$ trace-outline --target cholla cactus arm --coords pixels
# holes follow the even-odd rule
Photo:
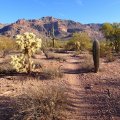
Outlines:
[[[25,64],[25,59],[23,55],[13,55],[15,56],[11,56],[12,61],[11,62],[12,66],[13,64],[13,68],[15,68],[17,72],[23,72],[21,70]],[[26,72],[25,70],[24,72]]]
[[[37,38],[35,34],[26,32],[27,33],[25,33],[22,35],[17,35],[16,38],[16,42],[22,51],[23,54],[15,56],[10,57],[12,58],[12,59],[11,63],[16,70],[16,71],[21,72],[25,72],[29,73],[31,70],[33,66],[33,62],[31,60],[31,56],[41,48],[42,40],[38,38]]]

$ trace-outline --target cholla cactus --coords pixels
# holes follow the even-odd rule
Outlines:
[[[41,39],[36,38],[36,35],[35,34],[26,32],[27,33],[25,33],[22,35],[17,35],[16,37],[17,41],[16,42],[19,46],[25,55],[26,54],[27,54],[31,56],[38,50],[41,48],[41,41],[42,43]]]
[[[22,51],[22,54],[20,55],[16,55],[11,57],[12,59],[11,63],[16,70],[16,71],[21,72],[23,72],[30,73],[31,71],[34,67],[32,60],[31,62],[31,57],[35,52],[41,48],[42,41],[41,40],[41,39],[36,38],[36,35],[35,34],[26,32],[27,33],[25,33],[22,35],[17,35],[16,37],[17,41],[16,42]]]

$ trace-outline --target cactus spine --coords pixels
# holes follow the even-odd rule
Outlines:
[[[93,45],[93,54],[94,68],[94,72],[97,73],[99,69],[99,64],[100,52],[100,48],[99,41],[98,40],[94,40]]]

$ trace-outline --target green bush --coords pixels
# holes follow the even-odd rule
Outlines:
[[[66,48],[69,50],[74,50],[79,51],[80,50],[81,51],[90,49],[91,45],[90,39],[88,35],[86,34],[88,33],[74,33],[72,39],[70,39],[67,43]]]
[[[100,57],[106,57],[110,52],[111,54],[113,50],[111,49],[113,49],[110,42],[108,41],[101,41],[100,44]]]
[[[49,48],[53,48],[53,41],[50,39],[46,40],[47,41],[44,40],[42,44],[42,49]],[[64,48],[66,43],[65,41],[59,40],[55,40],[54,43],[54,48]]]
[[[8,37],[2,36],[0,36],[0,52],[2,53],[2,57],[5,57],[6,55],[7,54],[11,51],[17,50],[17,44],[14,42],[16,41]]]
[[[119,23],[109,24],[111,23],[104,23],[101,29],[104,34],[104,35],[108,41],[109,40],[111,43],[112,41],[112,45],[114,49],[113,50],[117,53],[119,53],[120,51],[120,27]]]

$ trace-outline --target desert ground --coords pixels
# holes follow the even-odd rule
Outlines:
[[[6,73],[5,71],[0,74],[0,120],[7,120],[11,119],[22,120],[20,117],[16,118],[15,117],[17,113],[18,117],[20,115],[16,112],[15,105],[19,106],[16,99],[25,94],[29,94],[33,92],[30,91],[38,91],[44,87],[49,91],[51,85],[64,87],[66,96],[68,102],[66,103],[65,112],[65,120],[119,120],[120,118],[120,64],[120,60],[119,56],[114,62],[107,62],[104,58],[100,59],[100,69],[98,73],[93,73],[93,65],[92,56],[86,52],[82,52],[81,54],[77,55],[74,54],[74,51],[68,51],[65,53],[54,53],[54,55],[62,56],[60,57],[65,59],[64,60],[60,60],[52,58],[53,59],[47,59],[44,53],[35,55],[33,58],[33,60],[41,65],[36,68],[36,74],[30,75],[32,76],[27,75],[8,72]],[[54,70],[53,72],[59,71],[63,75],[49,77],[49,75],[43,74],[43,71],[48,68]],[[4,68],[6,71],[7,65],[10,61],[10,54],[4,58],[0,58],[1,70]],[[45,120],[45,118],[39,118],[36,120]],[[33,120],[32,117],[24,120]],[[61,120],[64,118],[58,118]]]

